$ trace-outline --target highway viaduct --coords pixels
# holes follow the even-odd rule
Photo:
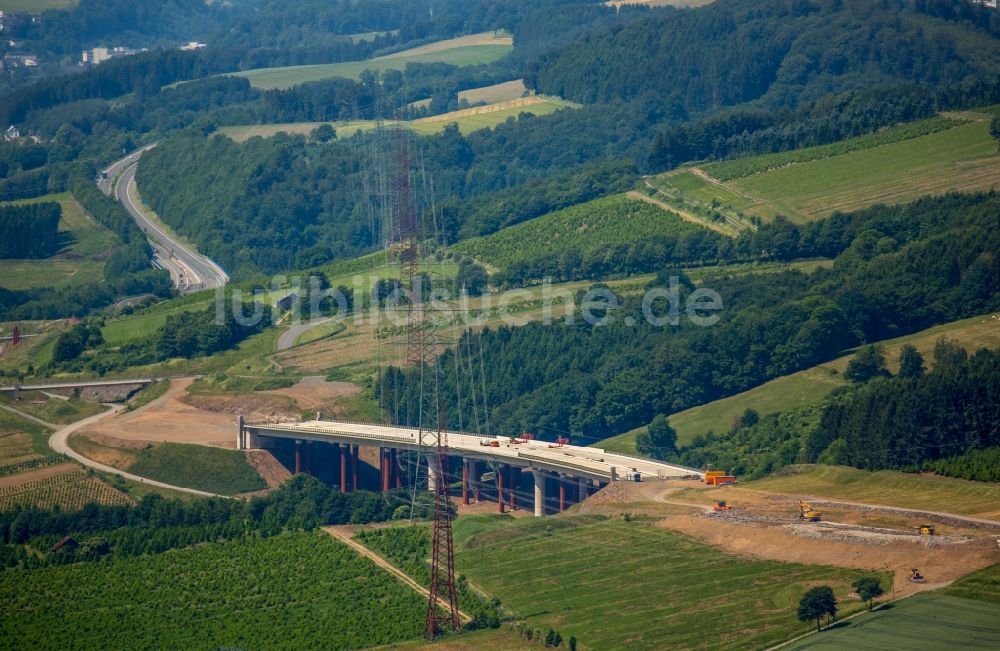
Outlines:
[[[531,473],[533,488],[531,495],[535,516],[562,511],[570,504],[583,501],[588,495],[611,482],[704,476],[699,471],[675,465],[609,452],[600,448],[557,444],[549,442],[506,437],[493,437],[450,431],[446,433],[449,456],[461,458],[461,500],[464,505],[481,501],[482,493],[494,494],[499,512],[517,509],[522,476]],[[316,420],[291,423],[249,423],[238,417],[237,449],[274,449],[294,441],[294,464],[296,472],[312,472],[313,444],[334,445],[340,471],[335,473],[342,493],[359,486],[358,462],[362,448],[374,448],[380,489],[386,491],[404,486],[399,453],[406,452],[427,464],[428,485],[435,480],[436,431],[356,422],[321,420],[318,413]],[[483,470],[493,474],[488,482],[483,481]]]

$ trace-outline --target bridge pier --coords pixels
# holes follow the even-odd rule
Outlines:
[[[347,458],[350,454],[349,447],[345,447],[346,444],[338,444],[340,467],[339,484],[340,482],[340,492],[344,495],[347,491]]]
[[[503,496],[504,478],[504,465],[502,464],[497,467],[495,475],[497,486],[497,495],[498,513],[504,513],[504,500]]]
[[[432,492],[436,491],[437,474],[436,459],[433,455],[427,455],[426,460],[428,470],[427,475],[428,480],[427,489]]]
[[[508,482],[509,486],[508,493],[508,500],[511,513],[516,510],[516,493],[518,484],[517,480],[519,470],[511,465],[507,465],[508,477]]]
[[[466,460],[463,460],[462,467],[462,480],[461,489],[462,505],[470,505],[469,492],[469,466],[470,462]]]
[[[306,472],[309,476],[313,476],[312,464],[313,452],[313,440],[306,440]]]
[[[473,485],[473,499],[477,504],[480,500],[480,495],[481,473],[479,473],[479,465],[477,460],[470,460],[471,468],[471,473]]]
[[[389,464],[389,456],[386,448],[379,447],[381,488],[382,492],[388,492],[390,489],[390,476],[391,468]]]
[[[534,482],[534,513],[535,517],[543,517],[545,512],[545,498],[546,493],[545,486],[546,478],[543,471],[536,469],[531,470]]]
[[[559,511],[560,513],[564,512],[565,508],[566,498],[566,479],[561,475],[557,476],[557,480],[559,488]]]
[[[351,481],[350,485],[352,490],[357,490],[358,485],[357,462],[360,450],[358,445],[352,445],[350,448]]]
[[[302,441],[296,438],[295,442],[294,469],[295,474],[301,473],[302,469]]]
[[[395,478],[395,488],[398,489],[402,488],[402,470],[398,462],[398,453],[396,449],[392,447],[391,452],[391,463],[392,473]]]

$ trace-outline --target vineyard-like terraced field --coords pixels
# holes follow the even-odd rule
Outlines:
[[[989,136],[989,122],[996,107],[899,125],[874,133],[825,145],[682,168],[646,180],[665,200],[678,207],[704,214],[716,214],[736,221],[752,214],[767,220],[781,214],[798,223],[819,219],[837,211],[853,211],[878,203],[902,203],[924,195],[953,191],[970,192],[1000,187],[1000,159],[995,140]]]
[[[57,505],[64,510],[77,510],[89,502],[112,505],[121,505],[133,503],[129,497],[84,470],[80,469],[10,486],[0,487],[0,510],[7,510],[17,505],[44,508],[51,508]]]
[[[0,466],[5,467],[30,461],[42,457],[33,451],[31,436],[20,432],[0,432]]]
[[[214,543],[167,553],[28,570],[12,569],[0,573],[0,649],[199,649],[222,648],[271,649],[365,649],[421,636],[427,603],[418,593],[322,532],[287,534],[244,542]]]
[[[507,228],[488,236],[467,240],[452,247],[458,253],[471,256],[494,267],[505,269],[517,263],[545,256],[556,257],[568,250],[574,250],[584,254],[592,252],[605,245],[628,244],[640,242],[657,235],[672,235],[703,230],[699,227],[684,221],[675,215],[655,206],[620,195],[614,195],[574,206]]]

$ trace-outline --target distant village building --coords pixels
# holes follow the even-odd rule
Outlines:
[[[92,65],[96,65],[113,58],[134,55],[148,50],[145,48],[138,49],[121,47],[110,48],[102,47],[97,47],[92,49],[83,51],[81,57],[81,65],[87,66]]]
[[[4,71],[24,67],[33,67],[38,66],[39,62],[37,56],[33,54],[15,53],[7,53],[0,62],[0,70]]]
[[[18,139],[22,136],[16,126],[10,125],[3,133],[3,140],[6,142],[11,142]]]
[[[10,12],[0,11],[0,32],[10,32],[17,29],[27,22],[34,22],[34,18],[26,14],[22,14]]]
[[[294,304],[295,300],[297,299],[297,295],[293,292],[278,300],[276,304],[277,307],[282,310],[287,310],[291,308]]]
[[[178,47],[182,51],[191,51],[199,49],[206,47],[206,44],[193,41]]]

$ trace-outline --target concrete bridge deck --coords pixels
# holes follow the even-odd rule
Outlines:
[[[569,445],[557,445],[551,442],[494,437],[458,432],[447,432],[447,443],[450,455],[529,468],[535,468],[603,482],[619,479],[633,480],[637,473],[641,479],[694,476],[704,477],[700,471],[672,464],[609,452],[601,448]],[[421,431],[415,428],[337,421],[313,420],[296,423],[243,423],[237,446],[241,449],[259,447],[259,436],[383,447],[432,454],[437,431]]]

